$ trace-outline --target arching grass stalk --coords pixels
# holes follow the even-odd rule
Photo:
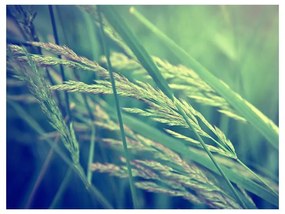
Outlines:
[[[279,140],[279,128],[267,117],[259,110],[254,106],[232,90],[223,82],[217,78],[206,68],[179,46],[172,40],[163,33],[134,8],[132,6],[130,9],[130,13],[134,15],[138,20],[158,37],[175,56],[185,65],[191,68],[206,82],[217,92],[242,116],[256,128],[268,141],[273,147],[278,150]]]
[[[171,99],[175,105],[179,113],[184,119],[187,124],[188,124],[189,128],[193,130],[196,136],[204,149],[214,164],[217,169],[228,185],[238,202],[246,209],[246,205],[237,193],[235,189],[219,165],[215,160],[213,156],[210,151],[206,147],[206,145],[203,140],[197,132],[193,128],[187,116],[182,107],[176,99],[172,91],[163,77],[160,73],[159,69],[157,67],[147,52],[139,42],[135,36],[128,27],[124,21],[116,11],[111,6],[107,6],[103,8],[104,14],[110,23],[117,31],[125,41],[141,63],[144,68],[145,68],[156,83],[159,88],[163,91],[165,95]],[[108,64],[111,64],[108,55],[107,60]]]
[[[239,105],[241,108],[236,110],[250,122],[252,122],[251,120],[256,119],[254,120],[260,119],[259,124],[257,121],[257,127],[260,131],[264,129],[264,124],[267,120],[267,123],[271,125],[262,133],[272,144],[276,148],[276,142],[278,146],[278,142],[275,137],[269,138],[268,136],[276,134],[278,139],[278,132],[274,133],[279,128],[264,115],[262,113],[249,103],[241,98],[237,99],[234,99],[237,95],[228,88],[224,88],[224,85],[219,83],[220,81],[215,80],[214,76],[209,80],[206,78],[202,78],[210,85],[219,93],[235,108]],[[212,76],[209,71],[208,71],[201,65],[191,57],[181,48],[175,43],[165,35],[162,33],[151,23],[141,14],[133,7],[130,7],[130,13],[132,14],[142,23],[150,30],[153,32],[172,49],[172,51],[176,50],[175,54],[181,58],[188,57],[187,61],[190,67],[194,66],[198,68],[194,70],[200,75],[203,74],[202,76],[204,77],[204,73],[208,72]],[[245,165],[241,160],[237,158],[237,162],[243,166],[247,170],[258,180],[263,184],[276,196],[278,195],[261,177],[256,174]],[[228,96],[228,92],[234,94],[232,97]],[[224,91],[221,89],[226,89]]]
[[[202,138],[196,131],[193,127],[188,117],[181,106],[180,106],[179,102],[176,102],[176,98],[174,101],[177,108],[179,112],[182,116],[189,127],[190,128],[192,129],[196,137],[201,144],[203,148],[206,152],[215,166],[218,170],[221,175],[224,179],[232,191],[235,197],[242,206],[243,208],[247,208],[247,207],[243,200],[242,200],[237,192],[225,174],[222,169],[219,165],[215,160],[214,157],[207,147],[203,139]]]
[[[36,13],[31,12],[33,11],[25,10],[22,5],[14,6],[14,8],[16,8],[17,13],[14,14],[11,10],[10,12],[11,16],[21,33],[24,39],[24,41],[23,41],[19,41],[12,39],[13,40],[6,38],[8,39],[8,43],[15,43],[13,44],[19,43],[17,44],[21,46],[23,45],[32,48],[28,43],[24,42],[27,41],[31,41],[40,42],[38,36],[36,32],[36,29],[34,25],[34,21],[36,16]],[[46,68],[45,70],[49,81],[52,85],[56,84],[52,77],[50,70]],[[60,101],[59,93],[57,92],[56,91],[55,95],[59,105],[61,109],[63,109],[62,104]],[[34,49],[36,53],[42,55],[42,52],[41,47],[38,47]],[[25,23],[26,23],[24,28],[21,24],[21,17],[24,17]],[[8,11],[12,8],[7,7]]]
[[[55,130],[59,132],[61,140],[65,147],[69,152],[72,159],[72,163],[70,163],[83,182],[87,190],[98,199],[103,206],[107,208],[111,208],[111,206],[108,202],[97,189],[92,186],[87,180],[86,176],[83,171],[82,167],[79,161],[79,145],[76,138],[72,122],[68,127],[65,122],[61,113],[52,95],[48,84],[44,78],[43,74],[37,67],[32,60],[30,56],[24,48],[24,53],[28,60],[27,62],[27,66],[21,67],[21,71],[18,63],[13,64],[13,67],[18,75],[19,75],[22,81],[25,81],[28,86],[30,91],[37,99],[42,111],[46,116],[51,125]],[[27,115],[25,118],[27,122],[33,121],[32,124],[40,134],[43,134],[44,132],[39,126],[35,120],[31,116],[27,117]],[[14,55],[10,52],[9,56],[13,59]],[[65,158],[68,164],[71,162],[68,158]],[[27,113],[23,114],[26,115]]]
[[[233,171],[225,166],[223,162],[219,162],[222,169],[231,182],[233,182],[251,192],[257,195],[272,204],[278,207],[278,193],[274,194],[274,192],[267,187],[263,185],[261,187],[260,182],[256,183],[256,179],[251,178],[249,179],[240,174],[238,171]],[[179,141],[175,139],[161,139],[156,134],[152,139],[156,141],[159,139],[159,143],[163,144],[182,155],[186,160],[189,158],[198,163],[219,174],[217,169],[211,160],[207,155],[205,156],[199,153],[193,148],[189,150],[183,146],[184,144]],[[155,130],[149,127],[144,134],[142,131],[146,125],[145,123],[136,124],[140,121],[137,120],[136,123],[129,124],[128,116],[124,114],[124,123],[130,125],[136,132],[140,133],[149,138]],[[75,54],[70,54],[87,66],[92,66],[89,68],[83,68],[77,64],[75,67],[77,67],[80,69],[93,71],[94,67],[97,69],[98,65],[94,65],[93,67],[94,62],[89,61],[79,56],[73,56]],[[58,63],[63,63],[63,65],[69,65],[72,61],[64,61],[59,62],[59,59],[54,61],[49,58],[47,62],[46,59],[41,59],[39,65],[44,62],[44,65],[50,64],[57,65]],[[51,44],[37,44],[48,50],[52,47],[64,52],[66,56],[65,52],[72,53],[72,51],[66,48],[63,51],[60,46],[56,47]],[[78,84],[73,81],[73,84],[76,84],[76,88],[78,91],[91,93],[92,92],[88,89],[89,85],[82,86],[83,83]],[[120,84],[120,79],[116,79],[117,91],[120,95],[122,88],[120,87],[124,87],[128,84],[125,82]],[[21,48],[13,46],[8,46],[14,51],[16,55],[25,53]],[[112,90],[109,80],[107,85],[110,85],[106,89],[107,94],[112,94]],[[101,74],[106,77],[109,77],[109,74],[107,70],[104,69],[99,71],[104,73]],[[110,110],[108,114],[113,115],[114,121],[118,117]],[[34,56],[30,56],[39,64],[39,59]],[[63,85],[65,89],[69,92],[67,83]],[[69,85],[71,86],[70,90],[74,93],[74,85]],[[94,85],[93,85],[91,90],[95,90]],[[152,95],[157,92],[152,90]],[[145,94],[145,89],[141,93]],[[245,196],[242,200],[246,201]],[[99,84],[103,84],[102,80]],[[93,99],[96,97],[92,96],[91,98]],[[184,121],[183,116],[181,119]],[[54,86],[52,88],[56,87],[58,89],[58,87]],[[87,119],[86,122],[90,122]],[[237,157],[235,155],[233,158]],[[84,87],[88,88],[83,89]],[[158,95],[160,98],[162,97]]]
[[[107,59],[107,64],[113,91],[116,107],[118,120],[119,122],[120,129],[122,141],[123,142],[124,152],[127,164],[127,169],[129,178],[129,182],[131,191],[132,199],[134,208],[138,208],[138,201],[136,195],[132,173],[130,161],[130,156],[128,150],[125,134],[124,130],[123,121],[120,108],[120,105],[116,89],[115,81],[113,75],[112,71],[112,67],[110,59],[110,52],[105,40],[104,29],[102,21],[101,8],[102,7],[98,6],[98,10],[100,26],[100,32],[103,43],[103,49]]]

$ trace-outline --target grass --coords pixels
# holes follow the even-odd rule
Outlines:
[[[112,208],[112,207],[109,203],[95,187],[91,186],[90,185],[82,172],[82,169],[77,165],[73,164],[60,148],[58,148],[55,144],[55,150],[62,159],[65,162],[71,167],[76,174],[80,177],[82,181],[86,186],[86,190],[92,194],[93,194],[96,199],[106,208]],[[37,133],[43,135],[45,132],[37,122],[20,106],[17,104],[10,104],[15,108],[17,112],[24,115],[23,118],[27,124],[33,128]],[[50,140],[47,140],[51,147],[54,145],[54,142]]]
[[[251,104],[242,98],[237,94],[230,89],[227,85],[219,80],[209,71],[174,42],[161,32],[138,12],[134,8],[130,8],[130,12],[139,20],[159,37],[169,48],[183,63],[191,68],[196,71],[199,76],[206,82],[216,91],[227,100],[228,103],[234,108],[243,116],[264,135],[267,139],[274,147],[274,148],[278,149],[278,133],[279,131],[277,126],[269,119]]]
[[[134,208],[138,208],[138,201],[136,195],[133,178],[132,173],[132,171],[130,161],[130,156],[128,150],[128,148],[125,135],[123,119],[122,118],[119,100],[116,88],[115,80],[113,75],[113,71],[110,59],[110,55],[109,48],[106,44],[105,36],[104,33],[104,29],[102,21],[102,16],[100,7],[98,7],[99,18],[100,26],[101,39],[103,42],[103,47],[105,55],[106,55],[108,68],[110,77],[110,80],[112,85],[112,89],[114,96],[117,111],[118,121],[120,126],[120,130],[124,151],[124,152],[127,164],[128,174],[129,178],[130,186]]]
[[[55,44],[40,36],[30,35],[37,32],[24,28],[20,31],[26,39],[7,46],[8,87],[12,88],[7,100],[22,120],[25,121],[42,141],[47,141],[67,164],[67,173],[59,183],[59,189],[53,189],[53,196],[46,202],[48,208],[63,207],[71,184],[83,185],[86,190],[79,189],[81,197],[89,197],[84,200],[77,197],[79,205],[91,208],[162,208],[148,204],[146,198],[149,194],[158,202],[164,197],[177,198],[177,203],[167,204],[168,208],[180,208],[182,202],[188,208],[229,208],[233,209],[248,208],[278,208],[278,179],[274,179],[274,169],[270,169],[272,176],[266,176],[248,165],[249,161],[244,153],[239,152],[253,148],[260,152],[261,142],[270,142],[268,149],[272,154],[278,152],[278,126],[256,107],[228,86],[192,56],[140,14],[136,9],[131,7],[129,17],[136,17],[142,25],[141,29],[148,28],[153,36],[160,42],[159,48],[169,51],[170,58],[166,59],[158,56],[152,56],[139,36],[130,29],[131,24],[120,17],[125,7],[105,6],[84,6],[79,9],[69,9],[76,11],[89,27],[92,23],[100,35],[83,35],[83,38],[90,38],[91,44],[100,44],[100,55],[94,52],[84,56],[77,51],[78,47],[67,47],[59,44],[59,38],[62,42],[68,35],[59,31],[59,27],[66,28],[63,16],[64,9],[59,6],[55,10],[60,13],[61,25],[58,24],[51,5],[48,9],[52,22],[51,35],[57,38]],[[47,169],[55,160],[51,158],[45,162],[33,189],[27,193],[29,200],[28,207],[32,207],[37,193],[49,177]],[[21,105],[36,106],[34,96],[42,112],[40,117],[48,118],[49,124],[42,123],[43,129],[32,113],[27,111]],[[240,140],[243,133],[233,132],[236,126],[246,126],[259,141],[250,141],[246,144]],[[62,114],[62,106],[67,106],[69,114],[67,122]],[[79,177],[79,181],[71,180],[71,176],[74,171]],[[262,166],[258,158],[254,156],[255,166]],[[218,125],[221,118],[226,118],[227,124]],[[57,138],[61,139],[62,145],[52,144]],[[21,96],[12,94],[21,87]],[[21,9],[24,17],[30,14]],[[21,21],[14,16],[14,21],[21,24]],[[61,167],[58,159],[56,166]],[[29,25],[34,26],[33,19]],[[250,140],[246,135],[243,139]],[[227,12],[227,6],[222,11]],[[43,35],[39,27],[38,32]],[[125,191],[129,192],[123,197]]]
[[[55,23],[55,18],[53,10],[53,6],[51,5],[49,5],[49,10],[51,21],[53,32],[55,43],[55,44],[59,45],[59,40],[57,30],[56,21]],[[67,93],[64,93],[65,102],[63,103],[66,103],[66,113],[68,117],[67,121],[68,121],[69,124],[71,120],[72,122],[72,117],[70,112],[70,108],[69,97]],[[64,70],[63,66],[61,64],[60,66],[60,71],[61,77],[63,81],[66,81]],[[59,56],[58,55],[59,59],[61,58],[60,54]]]
[[[175,109],[175,105],[167,97],[163,97],[163,93],[158,91],[158,92],[150,86],[146,85],[146,86],[142,85],[138,86],[119,76],[117,76],[117,80],[120,85],[116,84],[119,90],[119,94],[130,96],[134,97],[140,100],[144,100],[147,102],[158,102],[159,109],[168,108],[162,111],[168,113],[167,116],[162,119],[158,118],[159,123],[164,120],[170,125],[182,125],[186,127],[188,125],[184,120],[182,116],[176,113],[173,109]],[[53,89],[62,90],[68,90],[74,92],[104,93],[112,93],[111,86],[108,82],[101,81],[97,81],[98,85],[92,85],[90,86],[81,82],[70,81],[65,84],[52,87]],[[211,126],[202,115],[195,111],[190,105],[184,104],[188,110],[188,114],[193,114],[199,116],[199,119],[203,121],[205,125],[207,125],[210,131],[214,132],[218,136],[220,135],[216,132],[218,129]],[[226,155],[230,158],[236,159],[237,158],[235,154],[236,153],[232,154],[233,150],[225,150],[225,147],[223,147],[219,150],[216,149],[209,145],[210,149],[223,155],[226,151]],[[212,138],[200,128],[197,119],[194,119],[194,124],[198,132],[203,134],[204,136],[214,140],[213,138]],[[85,65],[92,64],[88,66],[95,66],[102,72],[101,76],[104,76],[108,78],[108,72],[102,68],[100,70],[97,65],[92,65],[95,63],[89,62]],[[44,48],[51,50],[50,48],[51,44],[42,44],[36,43],[36,45],[39,45]],[[170,114],[174,114],[177,118],[174,119],[175,123],[174,124],[171,116],[169,120],[165,119],[170,117],[169,112],[174,111]],[[157,109],[157,105],[154,105],[154,114],[158,115]],[[62,48],[57,46],[51,45],[57,51]],[[183,149],[183,147],[179,145],[177,151],[181,152]],[[71,52],[65,48],[65,49],[61,51],[67,52]],[[263,193],[259,193],[259,195],[266,198]],[[229,145],[227,141],[224,141],[225,146]],[[42,64],[42,60],[36,60]],[[220,140],[224,138],[224,136],[220,136]],[[76,56],[75,59],[76,59],[81,57]],[[160,97],[163,99],[156,99]],[[209,167],[213,170],[213,167]],[[143,86],[143,88],[139,87]]]
[[[241,203],[244,208],[246,208],[245,204],[239,197],[237,193],[227,177],[226,176],[223,171],[217,163],[203,140],[194,128],[179,102],[175,98],[173,93],[157,67],[154,63],[149,55],[143,47],[128,28],[124,22],[120,17],[114,10],[106,11],[106,16],[107,18],[115,29],[116,29],[132,50],[137,58],[153,79],[157,85],[165,95],[169,97],[174,104],[179,113],[183,118],[187,124],[190,129],[194,131],[196,137],[199,141],[206,152],[224,179],[231,189],[237,200]]]

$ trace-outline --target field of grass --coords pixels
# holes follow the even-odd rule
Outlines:
[[[278,51],[278,6],[94,6],[29,6],[9,5],[7,9],[7,202],[7,208],[81,208],[190,209],[279,209],[279,166]]]

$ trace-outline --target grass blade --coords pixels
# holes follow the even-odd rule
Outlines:
[[[237,159],[237,162],[242,166],[251,174],[259,181],[261,181],[259,182],[263,184],[277,197],[279,196],[277,192],[270,187],[262,178],[263,177],[259,176],[255,173],[241,161],[242,160]]]
[[[29,195],[27,202],[25,206],[27,209],[31,207],[33,201],[37,191],[42,181],[46,174],[48,168],[51,162],[53,154],[54,154],[54,146],[55,146],[57,142],[55,142],[55,144],[50,149],[43,164],[35,182]]]
[[[167,83],[161,74],[159,70],[147,52],[132,33],[123,20],[115,10],[111,7],[104,7],[104,13],[106,17],[111,24],[118,32],[122,37],[138,59],[144,68],[146,69],[157,85],[164,93],[167,96],[173,101],[178,111],[182,116],[188,125],[190,129],[194,131],[195,135],[210,158],[232,191],[235,197],[244,208],[246,208],[246,206],[242,199],[240,198],[235,189],[219,165],[215,160],[214,157],[208,149],[202,138],[200,136],[195,130],[189,121],[188,117],[184,111],[182,106],[176,100],[172,91],[169,87]],[[110,58],[109,60],[107,56],[108,65],[110,62]]]
[[[176,105],[178,107],[179,111],[182,115],[184,119],[188,125],[194,132],[195,135],[201,144],[203,148],[206,152],[208,156],[209,156],[211,160],[214,164],[215,166],[218,170],[221,175],[225,180],[228,186],[229,186],[233,193],[235,197],[239,202],[242,206],[243,208],[247,208],[246,204],[245,203],[241,198],[240,196],[235,189],[224,172],[220,166],[216,161],[214,157],[207,147],[200,135],[197,133],[191,124],[191,123],[185,113],[182,107],[181,107],[178,102]]]
[[[202,156],[199,151],[193,148],[189,149],[184,145],[181,141],[169,136],[162,132],[134,118],[130,116],[124,115],[125,123],[138,133],[160,143],[182,155],[185,160],[189,160],[190,159],[204,166],[215,173],[220,174],[217,170],[210,159],[206,156]],[[250,179],[246,178],[224,166],[220,163],[222,169],[228,178],[233,182],[239,185],[245,189],[257,195],[272,204],[278,206],[278,197],[271,192],[266,189]]]
[[[114,96],[116,107],[117,115],[120,128],[121,136],[123,144],[124,151],[127,164],[128,173],[130,186],[133,203],[134,208],[138,208],[138,200],[136,197],[136,193],[133,179],[130,161],[130,153],[129,155],[126,139],[124,130],[123,121],[121,113],[119,99],[117,93],[115,81],[114,79],[110,57],[109,49],[106,43],[105,38],[103,25],[102,20],[101,11],[101,7],[98,7],[99,16],[100,28],[101,37],[103,42],[103,47],[107,60],[107,64],[108,68]]]
[[[168,148],[176,152],[182,156],[186,160],[191,160],[197,163],[202,165],[215,173],[219,174],[218,170],[217,170],[212,162],[209,157],[205,155],[201,155],[201,150],[194,148],[189,149],[182,141],[170,136],[143,122],[131,116],[124,113],[123,112],[125,124],[130,127],[136,132],[154,141],[159,142]],[[228,178],[233,182],[239,185],[243,188],[250,192],[251,192],[270,203],[278,207],[278,197],[268,190],[258,184],[254,181],[247,178],[234,171],[229,169],[220,162],[221,167]],[[112,109],[106,103],[99,102],[114,120],[116,116],[114,114]]]
[[[60,198],[64,192],[64,190],[65,190],[67,186],[69,181],[70,181],[70,178],[72,170],[73,169],[69,168],[68,169],[64,177],[63,181],[62,181],[54,198],[53,199],[49,208],[52,209],[56,208],[56,206],[58,203],[60,199]]]
[[[191,68],[205,81],[215,90],[223,97],[227,100],[229,104],[257,129],[271,144],[275,149],[278,149],[279,141],[279,128],[267,117],[260,111],[250,103],[244,99],[239,95],[235,92],[230,89],[226,84],[214,76],[211,72],[192,57],[184,50],[180,47],[172,40],[169,38],[144,17],[133,7],[129,10],[138,20],[157,36],[160,40],[164,42],[171,52],[175,55],[187,66]]]
[[[114,11],[112,7],[103,7],[102,10],[107,18],[111,24],[119,33],[125,41],[129,47],[134,53],[144,68],[145,68],[156,83],[157,85],[165,94],[167,96],[171,99],[174,100],[174,96],[172,91],[165,80],[164,79],[156,65],[154,63],[152,59],[140,43],[135,39],[134,40],[135,36],[127,27],[126,29],[126,25],[122,19],[118,17],[118,15],[115,10]]]
[[[87,174],[87,179],[90,184],[92,181],[92,176],[93,174],[89,166],[90,166],[93,161],[94,156],[95,142],[95,128],[94,124],[91,123],[91,136],[90,140],[89,155],[88,159]]]

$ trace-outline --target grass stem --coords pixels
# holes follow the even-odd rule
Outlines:
[[[115,81],[113,76],[112,65],[111,65],[109,49],[106,43],[105,38],[102,20],[102,14],[101,16],[100,6],[98,6],[99,16],[100,27],[100,31],[103,43],[103,46],[104,52],[106,56],[108,69],[112,86],[112,88],[114,96],[116,106],[117,114],[118,119],[120,128],[121,136],[123,144],[124,151],[127,164],[128,173],[131,192],[133,204],[134,208],[138,208],[138,201],[136,195],[132,173],[130,161],[130,156],[128,150],[125,134],[124,130],[123,121],[120,108],[120,105],[117,93]]]
[[[236,159],[238,163],[242,165],[246,170],[250,172],[250,174],[252,174],[257,180],[263,184],[277,197],[279,196],[277,192],[272,189],[264,180],[264,179],[255,173],[248,167],[239,159]]]
[[[55,196],[53,199],[51,204],[49,208],[52,209],[54,209],[58,203],[63,193],[67,186],[70,179],[71,173],[72,173],[72,169],[69,167],[65,175]]]
[[[39,173],[31,191],[31,193],[29,195],[27,202],[25,206],[25,208],[30,208],[32,204],[34,198],[36,194],[37,189],[39,188],[40,184],[45,176],[46,173],[49,165],[50,165],[52,157],[54,153],[54,144],[50,149],[47,155]]]
[[[278,150],[279,140],[279,129],[274,122],[273,122],[253,105],[244,99],[238,94],[229,88],[225,83],[220,80],[215,76],[205,67],[201,64],[173,41],[149,21],[133,7],[131,7],[130,12],[139,21],[157,36],[166,46],[172,53],[180,59],[180,61],[190,68],[191,68],[208,84],[218,93],[242,116],[258,130],[268,141],[273,147]]]
[[[90,184],[92,181],[92,177],[93,173],[90,168],[89,166],[92,164],[94,156],[95,142],[95,127],[91,122],[91,136],[90,140],[89,155],[88,159],[87,174],[87,179]]]
[[[129,46],[138,59],[148,72],[153,79],[157,85],[165,95],[171,99],[177,108],[179,113],[183,117],[189,128],[193,130],[196,136],[204,149],[218,170],[221,175],[225,180],[228,185],[236,198],[243,207],[246,208],[246,206],[239,196],[231,183],[219,165],[215,160],[213,156],[206,146],[203,140],[200,136],[195,130],[191,124],[188,117],[184,111],[183,108],[175,97],[173,92],[168,85],[167,81],[164,79],[160,73],[160,71],[149,55],[148,53],[140,43],[121,17],[112,7],[104,7],[104,11],[107,15],[108,19],[112,25],[119,33]],[[107,55],[107,64],[111,63],[108,56]]]
[[[183,109],[178,102],[177,103],[175,99],[174,102],[179,112],[182,116],[187,124],[192,130],[199,141],[203,148],[206,152],[215,166],[218,170],[222,177],[223,177],[227,184],[230,188],[235,197],[242,206],[243,208],[247,208],[247,207],[243,200],[242,200],[237,192],[225,174],[219,165],[214,158],[214,157],[209,150],[206,145],[203,139],[202,138],[196,131],[189,120],[189,119]]]
[[[56,24],[53,8],[52,4],[47,7],[49,8],[49,12],[51,20],[51,21],[53,32],[54,37],[55,41],[56,44],[59,45],[59,39]],[[72,120],[72,115],[70,110],[70,106],[69,97],[67,93],[68,92],[64,92],[64,94],[66,105],[66,113],[68,117],[67,121],[68,125]],[[63,66],[61,64],[60,66],[60,70],[62,81],[66,81],[66,79]],[[61,57],[62,56],[58,55],[58,58],[61,59]]]

